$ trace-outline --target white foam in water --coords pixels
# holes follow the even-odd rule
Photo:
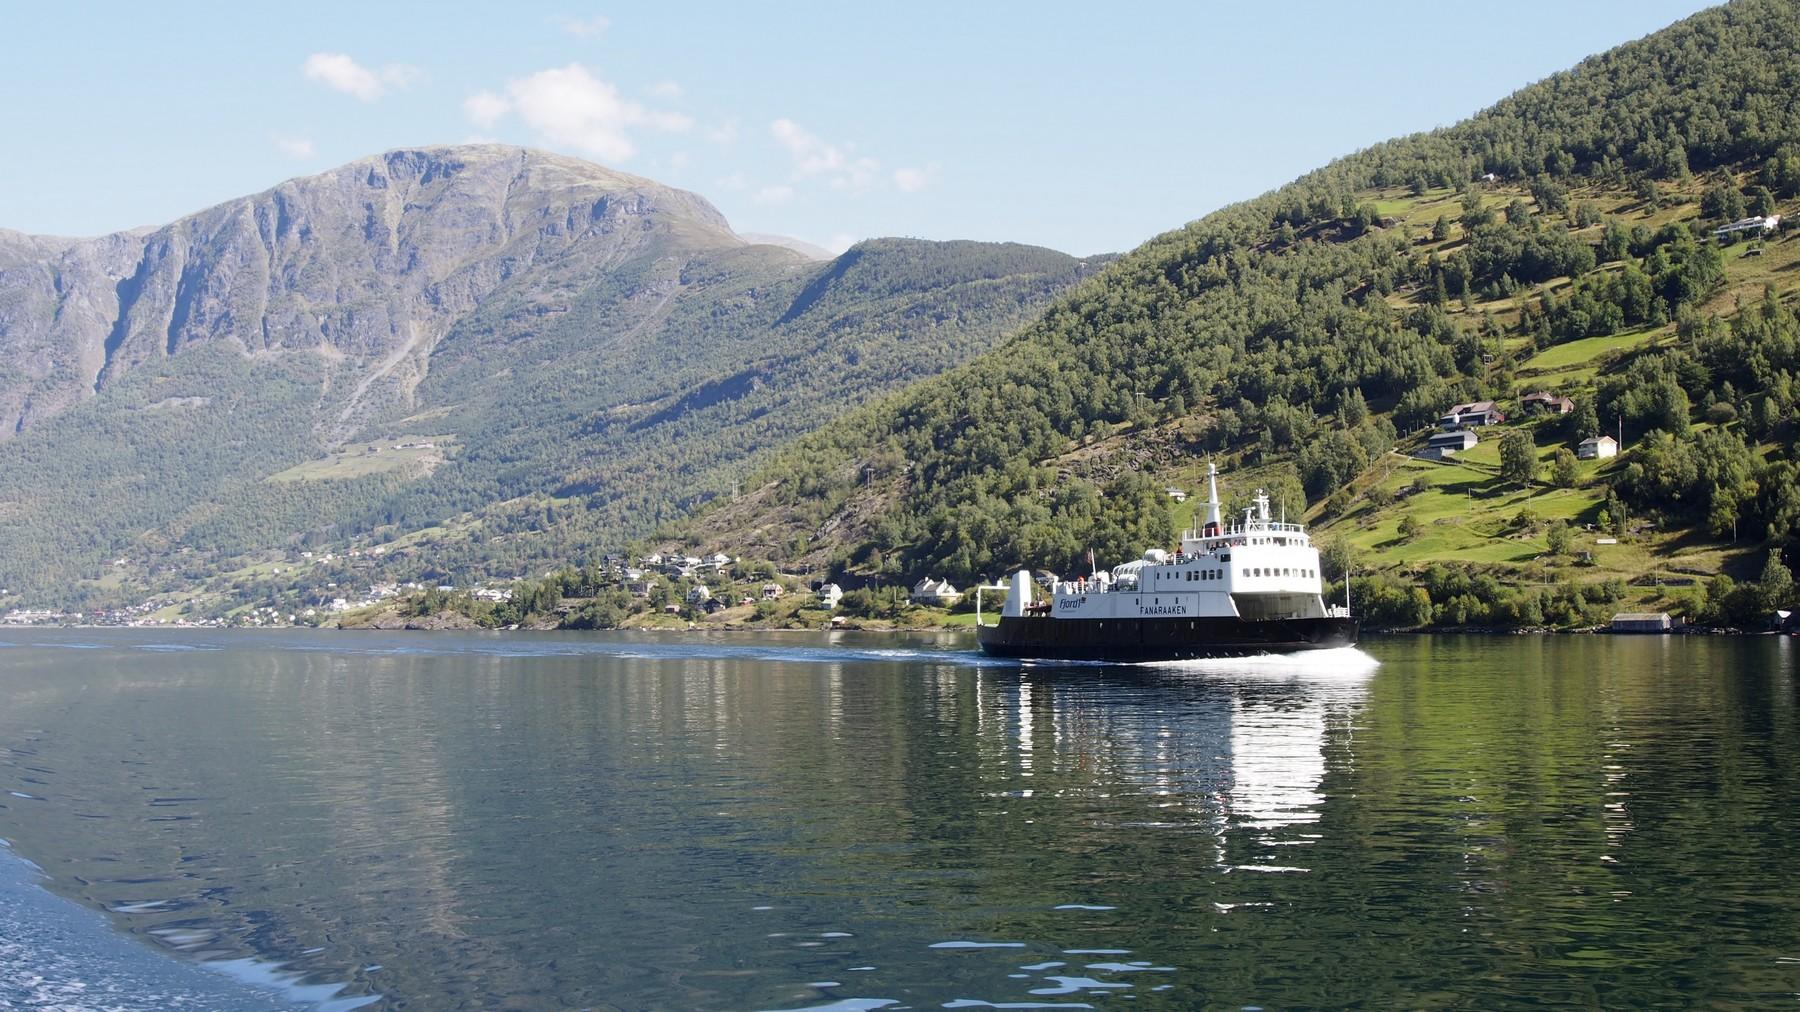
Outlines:
[[[962,940],[953,940],[944,942],[932,943],[928,948],[937,949],[981,949],[1004,948],[1025,948],[1025,942],[986,942]]]
[[[1380,666],[1379,660],[1354,646],[1288,654],[1273,654],[1236,658],[1217,658],[1148,662],[1133,666],[1232,675],[1295,679],[1347,680],[1364,678],[1374,673]]]
[[[244,983],[275,991],[286,999],[314,1007],[321,1012],[348,1012],[380,1000],[380,994],[340,998],[334,997],[345,988],[343,984],[326,984],[308,985],[299,983],[300,974],[285,970],[281,965],[248,958],[204,962],[203,966]]]
[[[50,894],[35,883],[37,867],[16,856],[0,840],[0,1009],[38,1008],[72,1012],[157,1012],[173,1008],[218,1010],[222,1012],[285,1012],[303,1007],[297,998],[227,979],[191,963],[176,959],[115,931],[99,913]]]

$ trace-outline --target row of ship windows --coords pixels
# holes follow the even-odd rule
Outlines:
[[[1246,567],[1242,569],[1242,577],[1299,577],[1310,578],[1318,576],[1316,572],[1307,568]],[[1183,579],[1190,582],[1201,580],[1213,580],[1225,578],[1225,570],[1212,570],[1187,570]]]

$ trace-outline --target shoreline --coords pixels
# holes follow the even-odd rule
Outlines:
[[[695,633],[818,633],[823,632],[972,634],[975,625],[906,625],[869,627],[853,624],[838,626],[751,626],[747,625],[623,626],[607,629],[547,627],[522,625],[494,628],[472,624],[454,625],[422,622],[399,625],[362,624],[356,625],[216,626],[194,625],[132,625],[76,623],[0,624],[0,635],[7,630],[115,630],[193,632],[207,631],[274,632],[305,630],[356,633],[406,632],[545,633],[645,632],[678,634]],[[1465,635],[1494,636],[1613,636],[1636,637],[1659,636],[1800,636],[1800,631],[1762,630],[1686,625],[1663,631],[1615,631],[1606,627],[1563,629],[1540,627],[1494,627],[1490,626],[1363,628],[1361,634],[1372,636]]]

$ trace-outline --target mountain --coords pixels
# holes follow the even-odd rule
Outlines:
[[[1800,245],[1773,219],[1717,240],[1713,232],[1744,216],[1800,214],[1800,8],[1788,0],[1742,0],[1705,12],[1526,88],[1456,126],[1383,143],[1149,241],[1059,299],[1005,346],[808,435],[751,478],[752,494],[664,531],[665,543],[740,546],[852,586],[938,575],[963,583],[1022,565],[1081,568],[1090,547],[1113,563],[1171,539],[1194,503],[1174,506],[1164,487],[1195,488],[1209,455],[1226,467],[1233,500],[1264,484],[1323,530],[1335,569],[1377,570],[1362,601],[1385,624],[1581,625],[1632,605],[1681,610],[1700,620],[1746,622],[1791,592],[1786,570],[1800,559],[1800,470],[1793,451],[1800,365]],[[1450,463],[1411,456],[1453,403],[1496,399],[1514,418]],[[1629,450],[1610,461],[1564,457],[1582,437],[1624,431]],[[1570,418],[1528,416],[1521,396],[1542,389],[1570,396],[1578,408]]]
[[[867,397],[953,366],[996,341],[1086,272],[1084,263],[1050,250],[1006,244],[871,240],[828,262],[741,238],[702,197],[575,159],[494,144],[392,151],[208,209],[164,226],[80,241],[0,233],[0,533],[0,583],[31,602],[119,602],[264,571],[303,546],[327,551],[399,540],[379,576],[505,571],[612,545],[725,488],[761,451],[824,424]]]

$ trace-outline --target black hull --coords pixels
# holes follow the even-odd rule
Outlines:
[[[978,627],[978,640],[983,651],[993,656],[1028,659],[1134,662],[1257,656],[1353,646],[1357,642],[1358,622],[1351,618],[1328,618],[1250,621],[1237,618],[1144,618],[1080,620],[1032,616],[999,618],[999,625]]]

